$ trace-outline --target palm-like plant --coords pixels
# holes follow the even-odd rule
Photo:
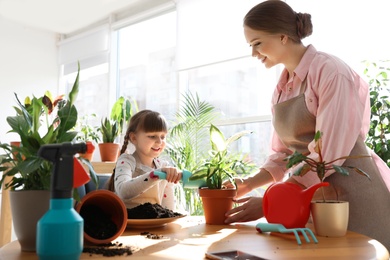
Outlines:
[[[174,125],[170,130],[168,138],[167,147],[165,150],[178,168],[182,169],[186,169],[192,172],[195,170],[207,150],[203,148],[208,146],[208,128],[211,123],[218,118],[219,115],[214,107],[210,104],[199,99],[198,95],[194,95],[190,92],[183,94],[184,100],[179,110],[176,114],[176,121]]]

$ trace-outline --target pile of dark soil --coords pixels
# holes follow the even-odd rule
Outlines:
[[[183,214],[176,212],[173,211],[169,209],[165,208],[159,204],[158,204],[145,203],[131,209],[127,209],[128,217],[128,219],[147,219],[164,218],[168,218],[182,216]]]
[[[95,205],[85,205],[81,208],[80,215],[84,220],[84,232],[88,234],[91,237],[97,239],[101,239],[101,240],[109,238],[113,236],[117,233],[118,229],[115,223],[111,220],[110,216],[105,213],[101,208]]]
[[[93,246],[85,247],[83,249],[83,253],[88,253],[92,256],[94,254],[100,254],[107,257],[118,256],[126,255],[130,255],[134,254],[132,248],[128,246],[123,246],[121,243],[117,242],[115,244],[113,243],[105,244],[97,246]]]

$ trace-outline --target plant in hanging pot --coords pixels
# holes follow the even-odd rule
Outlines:
[[[0,156],[0,169],[3,173],[0,182],[0,186],[5,182],[5,188],[10,190],[11,209],[13,218],[15,232],[21,245],[22,251],[35,251],[36,227],[37,222],[49,208],[51,176],[53,165],[49,162],[38,155],[38,152],[41,146],[47,144],[70,142],[75,139],[77,132],[72,130],[77,120],[77,110],[74,104],[78,91],[78,74],[72,89],[68,95],[68,99],[64,99],[64,95],[57,97],[54,101],[51,96],[50,92],[46,92],[42,97],[38,98],[34,96],[26,98],[23,105],[16,93],[15,96],[18,107],[14,107],[16,112],[16,116],[7,116],[7,122],[11,128],[10,132],[18,134],[20,138],[20,145],[16,146],[5,143],[0,143],[0,147],[5,153]],[[91,165],[87,164],[90,170],[92,179],[97,182],[96,176]],[[75,192],[75,198],[79,197]]]
[[[230,144],[244,136],[250,134],[252,131],[241,131],[226,139],[224,135],[215,125],[211,124],[210,129],[210,137],[211,149],[209,152],[209,157],[197,168],[189,179],[194,180],[205,179],[207,187],[201,187],[199,190],[199,194],[202,200],[202,201],[206,224],[224,224],[225,218],[225,213],[233,207],[233,198],[236,194],[236,189],[228,189],[222,184],[228,180],[235,185],[236,171],[246,170],[252,167],[254,165],[244,159],[242,155],[235,154],[231,154],[228,149]]]
[[[337,237],[345,235],[348,227],[349,211],[349,205],[348,201],[332,200],[326,200],[323,187],[320,187],[322,194],[322,200],[312,201],[311,204],[311,212],[314,225],[317,235]],[[295,176],[303,176],[310,172],[315,172],[321,184],[322,182],[323,184],[326,177],[326,173],[331,170],[342,175],[347,176],[349,175],[349,169],[370,179],[370,176],[365,172],[359,168],[345,165],[341,166],[333,164],[337,161],[348,159],[355,159],[367,157],[371,157],[367,155],[343,156],[327,162],[323,160],[322,147],[322,132],[317,131],[314,138],[315,144],[314,150],[318,155],[319,160],[315,160],[303,154],[296,151],[285,159],[288,161],[287,168],[291,168],[295,165],[302,163],[294,173]]]
[[[105,118],[101,120],[101,126],[99,129],[101,133],[102,137],[102,143],[99,143],[99,149],[101,157],[101,160],[104,162],[108,161],[113,162],[115,162],[119,156],[120,146],[118,143],[115,143],[116,138],[119,136],[120,132],[120,127],[118,121],[110,119],[106,117]]]
[[[91,125],[91,120],[96,117],[96,114],[89,114],[91,115],[86,115],[82,117],[77,121],[76,125],[76,129],[78,133],[76,137],[76,141],[82,142],[86,143],[88,147],[88,151],[87,152],[83,154],[79,154],[79,156],[90,161],[92,161],[93,155],[95,148],[96,144],[100,142],[100,138],[99,134],[98,127]]]

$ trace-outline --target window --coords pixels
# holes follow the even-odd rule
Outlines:
[[[175,113],[177,106],[177,84],[175,68],[176,28],[176,12],[171,12],[148,20],[134,24],[122,29],[117,32],[118,42],[118,88],[119,96],[126,96],[131,97],[136,100],[140,109],[148,109],[155,110],[169,117]]]

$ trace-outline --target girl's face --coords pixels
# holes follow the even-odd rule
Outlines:
[[[130,133],[130,139],[136,148],[137,153],[138,153],[143,156],[151,158],[155,158],[159,156],[163,151],[166,145],[166,138],[167,132],[150,132],[138,131],[135,133]]]
[[[254,30],[244,25],[244,33],[246,40],[249,44],[252,49],[252,56],[257,58],[264,64],[266,68],[270,68],[280,63],[283,63],[283,57],[285,57],[285,53],[286,49],[285,46],[287,38],[286,36],[279,34],[270,34],[262,31]]]

